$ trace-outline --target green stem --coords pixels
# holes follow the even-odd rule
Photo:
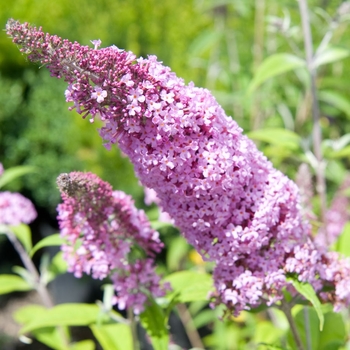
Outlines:
[[[316,80],[316,70],[313,64],[314,57],[313,52],[312,38],[308,11],[307,0],[298,0],[301,19],[304,37],[304,44],[306,56],[307,68],[309,73],[311,86],[312,111],[313,121],[313,150],[317,161],[316,172],[316,190],[319,196],[321,212],[321,217],[323,224],[325,224],[326,204],[326,195],[325,168],[325,164],[323,158],[321,146],[322,141],[322,137],[320,121],[320,109],[317,95]],[[326,235],[326,241],[327,239],[327,233]]]
[[[287,319],[290,326],[290,328],[298,350],[304,350],[304,348],[298,331],[292,315],[291,312],[291,306],[286,301],[282,300],[282,302],[280,308],[284,313],[285,314]]]
[[[48,309],[54,307],[54,303],[48,290],[45,284],[41,280],[40,276],[33,262],[28,254],[13,232],[8,228],[5,233],[19,255],[22,261],[25,268],[31,275],[33,280],[34,286],[36,290],[40,296],[43,303]],[[63,327],[57,327],[66,348],[68,349],[69,345],[69,340],[66,332]]]
[[[195,326],[191,315],[188,309],[185,304],[178,304],[177,307],[179,316],[184,327],[187,335],[190,341],[192,347],[197,348],[203,349],[205,348],[199,335]]]
[[[131,330],[133,342],[133,350],[140,350],[140,345],[138,339],[137,330],[137,326],[134,314],[132,308],[128,308],[127,311],[127,317],[130,323]]]

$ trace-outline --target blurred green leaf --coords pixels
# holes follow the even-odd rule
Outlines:
[[[298,68],[305,67],[306,64],[304,60],[294,55],[286,53],[278,53],[270,56],[265,59],[257,69],[255,74],[247,89],[248,93],[252,93],[255,89],[269,79],[276,76],[293,70]]]
[[[51,246],[62,246],[60,245],[64,244],[64,240],[60,237],[60,234],[54,234],[44,238],[37,243],[30,252],[30,256],[33,257],[34,254],[40,249],[44,247]]]
[[[252,139],[265,142],[284,148],[295,151],[299,148],[300,142],[300,136],[297,134],[289,130],[278,128],[264,128],[266,129],[255,130],[247,133],[247,136]]]
[[[133,346],[132,333],[129,325],[123,324],[110,324],[106,325],[91,325],[90,327],[94,335],[104,350],[111,350],[109,349],[118,350],[133,350],[134,348]]]
[[[343,318],[341,314],[333,312],[329,312],[324,315],[325,317],[325,322],[323,330],[320,334],[319,344],[319,348],[323,350],[326,349],[330,350],[333,349],[335,350],[341,348],[339,347],[345,345],[347,333]]]
[[[41,305],[37,305],[31,304],[33,305],[28,305],[23,307],[16,311],[15,310],[14,317],[15,321],[19,323],[20,324],[24,324],[29,322],[35,317],[39,317],[46,312],[47,309],[43,306]]]
[[[309,348],[307,347],[308,341],[310,341],[312,345],[312,350],[316,350],[320,349],[319,346],[320,331],[318,327],[318,317],[316,312],[314,308],[310,307],[301,307],[294,317],[294,321],[302,343],[305,349]],[[292,349],[298,350],[298,348],[295,343],[294,337],[289,329],[287,336],[288,342]],[[294,307],[295,309],[298,305]]]
[[[14,275],[9,275],[3,274],[1,275],[0,276],[0,295],[9,293],[17,291],[28,291],[34,288],[22,278],[18,276]]]
[[[12,226],[11,225],[11,229],[23,246],[25,248],[26,252],[29,252],[32,248],[32,244],[31,231],[29,226],[24,224],[18,224],[20,225]]]
[[[189,248],[187,241],[180,235],[171,240],[170,244],[168,248],[166,260],[167,260],[167,266],[170,271],[178,271],[182,262],[188,251],[188,246]]]
[[[312,63],[313,67],[317,68],[322,65],[330,63],[336,62],[350,56],[350,50],[344,48],[338,47],[330,46],[321,52],[317,54]]]
[[[168,299],[175,299],[176,301],[181,303],[188,302],[204,300],[208,300],[209,293],[213,290],[213,284],[212,277],[208,274],[199,272],[189,271],[183,271],[179,272],[176,272],[164,278],[164,282],[169,282],[172,287],[172,291],[166,295]]]
[[[100,309],[97,305],[91,304],[85,304],[69,303],[67,304],[61,304],[49,309],[38,309],[29,320],[25,317],[28,314],[28,307],[24,307],[15,313],[15,318],[20,319],[25,318],[26,321],[20,332],[22,334],[36,329],[48,327],[61,326],[79,326],[90,325],[96,322],[100,314]],[[31,306],[30,306],[29,312],[33,311]]]
[[[347,222],[342,232],[339,236],[337,241],[335,245],[336,247],[336,251],[348,257],[350,257],[350,222]]]
[[[80,341],[71,345],[69,348],[69,350],[95,350],[95,343],[91,340],[84,340]],[[115,348],[111,348],[109,349],[113,349]]]
[[[333,90],[323,90],[318,92],[318,98],[322,101],[327,103],[333,106],[342,112],[348,117],[350,117],[350,100],[345,96]]]
[[[169,340],[169,336],[167,326],[167,318],[164,312],[157,303],[153,300],[148,300],[152,303],[140,314],[141,325],[142,324],[151,340],[154,350],[168,350]]]
[[[345,158],[349,159],[350,155],[350,145],[349,145],[338,151],[335,151],[330,154],[329,158],[333,159],[340,158]]]
[[[43,343],[53,349],[58,350],[67,349],[66,344],[62,336],[61,331],[58,330],[57,327],[44,327],[46,328],[42,328],[32,331],[33,336],[39,341]]]
[[[36,172],[37,171],[36,167],[30,166],[16,166],[8,169],[3,172],[3,173],[0,177],[0,188],[1,188],[10,182],[17,178],[27,174]]]
[[[319,327],[321,331],[322,331],[324,323],[324,317],[321,304],[313,288],[310,284],[301,282],[296,278],[288,278],[288,282],[289,280],[293,285],[295,289],[309,301],[310,301],[314,308],[316,312],[319,319]]]

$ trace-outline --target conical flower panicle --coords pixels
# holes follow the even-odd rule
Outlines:
[[[347,295],[337,293],[338,282],[332,274],[325,273],[328,259],[325,252],[318,249],[314,243],[309,224],[304,219],[301,211],[298,188],[292,181],[276,169],[246,136],[242,135],[242,129],[223,110],[208,90],[195,87],[192,82],[187,85],[153,56],[136,59],[133,54],[114,47],[98,49],[99,43],[94,42],[94,49],[59,39],[10,19],[6,30],[16,44],[21,44],[23,52],[30,51],[29,58],[47,65],[53,75],[64,78],[69,83],[65,99],[74,103],[73,107],[84,117],[90,113],[92,122],[97,115],[105,123],[100,132],[106,146],[117,143],[121,150],[129,157],[142,184],[156,192],[161,207],[170,215],[185,237],[202,255],[205,259],[216,263],[214,274],[217,302],[223,302],[236,313],[264,302],[270,304],[283,297],[282,289],[289,284],[286,280],[286,273],[296,273],[300,280],[311,283],[320,293],[324,282],[333,287],[333,293],[326,295],[328,299],[347,303],[349,291]]]
[[[120,308],[133,307],[135,313],[141,312],[147,300],[147,293],[152,293],[154,297],[163,296],[168,286],[160,286],[160,276],[155,272],[154,263],[155,255],[162,249],[163,245],[159,238],[159,234],[151,228],[144,212],[135,208],[132,198],[121,191],[112,191],[112,187],[92,173],[73,172],[69,174],[62,174],[58,177],[57,182],[61,192],[63,203],[58,206],[58,217],[61,235],[68,242],[61,248],[68,265],[68,269],[77,277],[81,277],[83,273],[90,274],[93,278],[100,279],[111,277],[117,292],[116,302]],[[136,245],[143,256],[134,258],[132,252]]]

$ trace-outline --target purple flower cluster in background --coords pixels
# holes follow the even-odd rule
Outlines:
[[[163,245],[159,238],[158,232],[152,229],[144,212],[135,208],[132,198],[121,191],[113,191],[110,185],[91,173],[74,172],[69,174],[62,174],[58,177],[57,182],[61,192],[63,203],[58,206],[58,217],[61,235],[67,242],[61,249],[68,264],[68,270],[78,277],[85,273],[96,279],[102,279],[108,276],[112,278],[117,294],[115,301],[121,310],[131,306],[136,314],[141,312],[147,299],[147,292],[156,297],[164,296],[168,286],[160,286],[160,277],[155,271],[154,263],[155,255],[162,249]]]
[[[37,217],[37,213],[34,206],[31,201],[23,196],[19,193],[12,193],[8,191],[3,191],[5,192],[0,192],[0,224],[9,225],[18,225],[22,223],[29,224]],[[0,176],[2,175],[4,170],[2,165],[0,162]]]
[[[97,116],[106,124],[99,130],[106,146],[117,143],[121,150],[131,159],[141,183],[156,192],[160,205],[172,218],[188,241],[200,252],[204,259],[215,262],[214,279],[216,290],[216,301],[226,304],[235,314],[265,302],[269,305],[283,298],[282,289],[288,285],[287,274],[297,274],[299,280],[311,283],[323,299],[332,302],[337,309],[341,304],[350,305],[350,268],[348,262],[339,262],[335,253],[328,253],[317,247],[311,235],[310,225],[303,219],[297,185],[274,167],[248,138],[242,134],[242,129],[223,110],[208,90],[195,87],[192,83],[187,85],[153,56],[138,59],[130,52],[126,52],[113,46],[101,49],[87,47],[44,33],[39,29],[10,20],[7,26],[7,32],[30,60],[46,64],[52,75],[58,78],[64,77],[68,84],[66,100],[74,103],[73,108],[84,117],[91,115],[91,123]],[[331,291],[326,293],[321,291],[326,287]]]

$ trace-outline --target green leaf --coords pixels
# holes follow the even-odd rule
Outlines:
[[[338,239],[335,246],[336,246],[336,251],[348,257],[350,256],[350,222],[347,222],[345,226],[341,235],[339,235]]]
[[[32,333],[35,338],[39,341],[51,348],[54,349],[60,350],[65,349],[67,348],[60,331],[55,327],[47,327],[36,330],[35,329]]]
[[[18,224],[20,225],[12,226],[11,225],[11,229],[23,246],[25,248],[26,252],[29,252],[32,248],[31,230],[30,229],[28,225],[22,224]]]
[[[18,166],[5,170],[3,173],[0,177],[0,189],[8,183],[19,177],[27,174],[36,172],[36,168],[32,166]]]
[[[164,277],[164,282],[169,282],[172,287],[172,291],[166,295],[169,300],[175,299],[176,301],[181,303],[188,302],[205,300],[208,301],[208,297],[209,293],[213,290],[213,284],[212,277],[208,274],[199,272],[189,271],[182,271],[171,274],[165,278]]]
[[[97,305],[91,304],[85,304],[69,303],[67,304],[60,304],[50,309],[38,310],[34,313],[31,314],[32,318],[24,323],[26,323],[21,330],[21,334],[29,332],[39,328],[59,326],[85,326],[96,322],[100,315],[100,309]],[[28,313],[26,307],[18,311],[15,315],[16,319],[22,317]]]
[[[30,256],[33,257],[34,254],[40,249],[44,247],[51,246],[62,246],[60,245],[64,244],[64,240],[60,237],[60,234],[54,234],[47,237],[46,237],[37,243],[30,252]]]
[[[4,275],[0,275],[0,295],[9,293],[17,291],[28,291],[34,288],[22,278],[20,277],[15,275],[11,275],[3,274]]]
[[[95,343],[91,340],[85,340],[72,344],[69,348],[69,350],[95,350]]]
[[[20,324],[24,324],[31,321],[33,318],[33,316],[38,317],[46,312],[47,309],[44,306],[31,304],[21,308],[14,313],[14,320]]]
[[[324,315],[325,317],[325,322],[323,331],[320,333],[319,348],[323,349],[327,348],[331,349],[332,344],[336,344],[339,346],[332,349],[338,349],[341,345],[345,346],[346,334],[347,336],[346,327],[343,318],[341,314],[332,312],[329,312]]]
[[[321,304],[313,288],[310,284],[301,282],[299,281],[295,278],[287,278],[288,281],[292,283],[295,289],[309,301],[310,301],[314,308],[316,312],[320,322],[320,331],[322,331],[324,323],[324,317]]]
[[[330,154],[329,158],[335,159],[338,158],[348,158],[350,155],[350,145],[349,145],[338,151],[335,151]]]
[[[150,337],[154,350],[167,350],[169,342],[169,336],[167,326],[167,318],[163,310],[158,306],[154,300],[149,299],[151,305],[147,306],[144,312],[141,313],[140,316],[141,323],[147,332],[147,335]]]
[[[296,56],[286,53],[277,53],[266,58],[257,69],[255,74],[247,89],[248,93],[252,93],[256,88],[269,79],[278,75],[306,66],[306,64],[304,60]]]
[[[295,305],[292,311],[294,322],[302,343],[304,347],[303,346],[303,350],[309,348],[305,345],[310,341],[312,345],[312,349],[320,349],[319,344],[319,340],[321,332],[318,328],[318,317],[314,308],[310,307],[305,307],[297,308],[301,305]],[[288,342],[295,350],[299,348],[295,345],[295,340],[290,329],[287,334]],[[294,309],[300,309],[295,314]]]
[[[298,149],[300,144],[300,136],[293,132],[292,131],[280,128],[263,128],[265,129],[255,130],[246,134],[250,139],[267,142],[268,143],[283,148],[289,149],[294,151]]]
[[[350,50],[344,48],[338,47],[330,47],[332,46],[328,47],[324,50],[322,52],[318,53],[314,59],[312,64],[314,68],[317,68],[322,65],[335,62],[343,59],[349,56],[350,54]]]
[[[109,324],[107,325],[91,325],[90,327],[94,335],[104,350],[110,350],[108,349],[119,350],[133,350],[133,346],[132,333],[129,325],[123,324]]]
[[[169,247],[168,248],[166,259],[168,269],[171,271],[178,271],[180,268],[181,263],[187,254],[189,245],[183,236],[179,235],[179,236],[173,238]]]
[[[345,96],[337,92],[329,90],[323,90],[318,92],[318,99],[329,104],[336,108],[342,112],[348,117],[350,117],[350,100]]]

